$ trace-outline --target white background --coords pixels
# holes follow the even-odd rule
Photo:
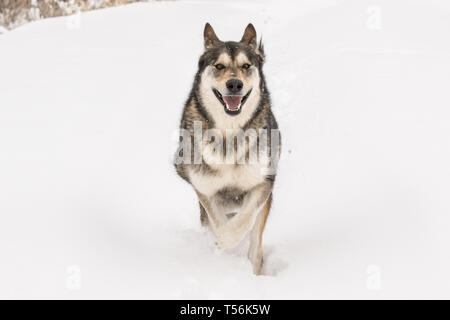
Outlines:
[[[450,236],[450,45],[450,5],[445,1],[373,1],[175,1],[144,3],[34,22],[0,36],[0,298],[204,298],[449,298]],[[198,207],[192,188],[176,175],[171,162],[182,107],[191,86],[202,44],[203,23],[210,22],[222,40],[239,40],[247,23],[253,22],[259,35],[263,35],[267,58],[265,73],[283,138],[283,154],[274,194],[274,202],[264,238],[265,276],[253,277],[244,246],[226,253],[215,249],[210,233],[200,227]]]

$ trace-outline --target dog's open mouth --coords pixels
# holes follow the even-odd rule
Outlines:
[[[214,89],[213,90],[213,91],[218,100],[221,102],[225,109],[225,112],[231,115],[236,115],[240,113],[243,106],[250,94],[252,90],[251,88],[245,95],[222,95],[218,90]]]

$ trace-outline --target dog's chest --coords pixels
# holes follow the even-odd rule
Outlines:
[[[206,172],[194,170],[190,170],[189,175],[190,181],[196,190],[207,196],[211,196],[215,194],[219,191],[225,188],[236,188],[245,191],[250,189],[260,183],[264,181],[264,175],[261,166],[257,164],[246,164],[232,165],[223,164],[219,165],[215,165],[212,171]]]
[[[213,147],[213,144],[203,143],[202,148],[202,159],[205,166],[208,166],[208,170],[197,170],[193,168],[189,171],[189,178],[191,183],[197,191],[207,196],[211,196],[215,194],[219,191],[225,188],[233,188],[241,190],[244,192],[249,190],[258,184],[264,181],[267,172],[266,167],[257,161],[250,163],[247,161],[241,162],[237,159],[244,159],[248,149],[242,146],[236,150],[232,157],[231,164],[226,159],[223,155],[227,153],[219,152]]]

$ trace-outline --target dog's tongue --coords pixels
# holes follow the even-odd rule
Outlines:
[[[224,100],[229,110],[238,110],[241,103],[242,97],[243,96],[237,95],[231,95],[227,96],[223,96],[223,100]]]

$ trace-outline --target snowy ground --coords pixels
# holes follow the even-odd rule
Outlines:
[[[307,1],[174,1],[137,4],[37,22],[0,35],[0,298],[436,298],[450,298],[450,45],[450,6],[443,1]],[[202,48],[202,30],[208,20],[222,39],[239,39],[248,22],[253,22],[265,41],[267,54],[266,75],[283,136],[284,152],[275,192],[273,210],[265,233],[266,276],[254,277],[243,247],[228,253],[215,250],[210,234],[199,226],[199,212],[192,189],[175,174],[171,164],[176,130]]]

